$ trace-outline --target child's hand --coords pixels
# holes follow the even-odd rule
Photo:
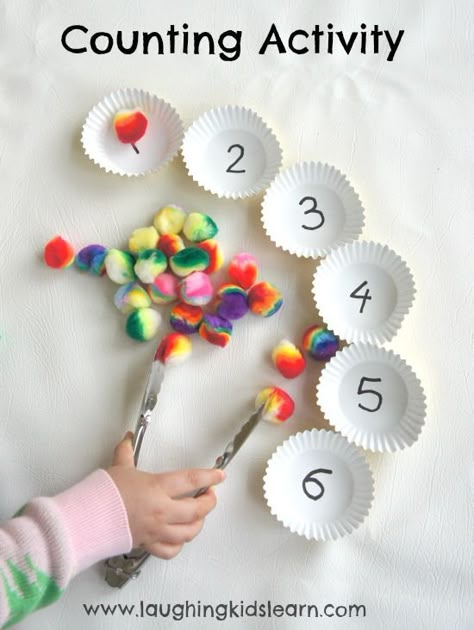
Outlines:
[[[177,555],[185,542],[191,541],[202,529],[204,518],[216,506],[216,498],[212,488],[197,498],[178,498],[200,488],[216,485],[225,479],[224,471],[213,469],[199,469],[183,470],[158,474],[149,473],[137,470],[134,465],[132,442],[133,435],[129,433],[118,445],[114,452],[113,465],[107,471],[115,483],[120,493],[127,511],[134,547],[142,546],[153,555],[165,559],[169,559]]]

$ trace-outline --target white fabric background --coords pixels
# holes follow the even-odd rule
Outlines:
[[[315,262],[296,259],[275,248],[265,236],[259,222],[260,197],[240,202],[222,201],[202,191],[187,177],[180,157],[157,175],[132,180],[106,174],[86,159],[79,144],[81,125],[90,107],[115,87],[140,87],[160,95],[177,107],[186,125],[213,105],[240,104],[256,109],[275,130],[284,148],[284,166],[310,159],[330,162],[348,175],[366,207],[364,237],[390,244],[412,267],[418,290],[415,304],[391,347],[409,361],[424,384],[428,402],[427,423],[416,446],[395,455],[368,455],[376,480],[376,496],[370,516],[354,534],[337,542],[316,544],[289,533],[268,513],[261,491],[265,462],[284,437],[301,429],[327,426],[313,402],[319,369],[313,364],[302,379],[287,386],[298,401],[297,418],[285,427],[262,426],[229,469],[228,482],[218,490],[219,504],[200,537],[172,562],[153,561],[137,582],[120,591],[109,589],[97,567],[76,578],[60,602],[20,623],[24,630],[163,628],[299,628],[468,628],[471,615],[472,515],[468,478],[472,471],[473,293],[473,183],[472,92],[473,12],[471,3],[434,0],[298,2],[184,0],[180,2],[5,0],[0,5],[0,161],[1,328],[0,517],[5,519],[32,495],[57,493],[96,467],[107,465],[113,444],[133,425],[153,347],[132,343],[123,332],[124,319],[112,306],[113,285],[75,272],[54,272],[41,264],[42,245],[58,231],[79,246],[96,241],[112,246],[124,244],[133,228],[147,224],[159,206],[170,201],[211,212],[221,227],[220,239],[229,255],[247,249],[260,256],[263,275],[285,290],[286,308],[268,322],[249,318],[237,326],[231,346],[223,352],[196,342],[194,361],[167,377],[141,464],[150,471],[210,464],[249,410],[255,391],[269,382],[279,381],[268,360],[270,348],[284,335],[296,339],[315,316],[309,289]],[[65,27],[78,22],[93,30],[162,30],[187,21],[194,30],[244,30],[242,58],[229,64],[211,56],[72,55],[61,49],[60,36]],[[84,616],[81,603],[136,603],[140,598],[151,602],[271,600],[275,603],[366,604],[366,619],[187,620],[179,622]],[[257,55],[257,50],[273,20],[282,33],[329,22],[350,32],[364,23],[406,32],[393,63],[385,62],[385,55]]]

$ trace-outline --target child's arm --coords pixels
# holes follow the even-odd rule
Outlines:
[[[142,545],[153,554],[163,558],[171,558],[179,552],[184,543],[195,537],[202,527],[203,519],[215,504],[215,494],[211,491],[196,499],[179,499],[180,495],[200,487],[214,485],[225,477],[220,471],[208,470],[179,471],[171,473],[153,474],[139,471],[134,468],[130,435],[116,448],[113,465],[108,471],[97,470],[75,486],[54,497],[33,499],[20,513],[0,527],[0,627],[5,628],[15,624],[30,612],[54,602],[63,592],[70,581],[76,574],[103,559],[130,551],[132,547]]]
[[[37,498],[26,505],[19,515],[3,524],[0,530],[0,628],[12,625],[34,610],[54,602],[62,593],[74,575],[109,554],[122,553],[130,549],[132,540],[127,520],[127,515],[118,491],[110,476],[103,470],[98,470],[70,489],[53,498]]]

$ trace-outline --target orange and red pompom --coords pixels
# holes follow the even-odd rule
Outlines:
[[[268,387],[261,390],[256,397],[255,405],[257,409],[264,405],[264,412],[263,419],[275,423],[283,422],[293,415],[295,406],[294,402],[287,392],[280,388],[276,387]]]
[[[258,275],[258,261],[252,254],[245,252],[233,255],[228,267],[228,274],[231,281],[246,290],[250,289],[256,282]]]
[[[285,378],[292,379],[300,375],[304,370],[306,365],[306,361],[304,356],[300,349],[288,340],[284,339],[276,345],[272,352],[272,360],[276,368]]]
[[[196,247],[202,249],[208,253],[209,257],[209,263],[207,267],[204,271],[209,274],[211,274],[217,271],[222,268],[224,261],[224,257],[223,252],[221,247],[216,239],[207,239],[196,244]]]
[[[190,339],[186,336],[180,333],[174,332],[166,335],[161,341],[158,347],[154,358],[165,365],[175,365],[183,363],[191,356],[192,346]]]
[[[75,257],[74,247],[67,241],[60,236],[55,236],[44,246],[44,260],[47,266],[57,269],[67,268],[73,264]]]
[[[253,286],[248,293],[248,303],[250,311],[255,314],[265,317],[268,317],[276,313],[281,307],[283,303],[283,299],[279,290],[269,282],[263,281]]]

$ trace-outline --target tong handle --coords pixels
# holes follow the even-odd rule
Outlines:
[[[217,457],[215,464],[213,468],[222,470],[226,467],[230,460],[225,454]],[[204,487],[200,488],[190,495],[194,498],[196,498],[204,494],[209,488],[210,487]]]
[[[137,578],[141,572],[141,568],[145,561],[150,557],[151,553],[139,549],[135,549],[128,554],[121,555],[110,558],[105,562],[106,573],[105,576],[105,581],[112,587],[122,588],[129,580],[133,580]]]
[[[151,555],[149,552],[138,549],[134,549],[128,554],[120,555],[109,559],[105,562],[106,572],[105,579],[108,584],[113,587],[121,588],[131,580],[136,579],[140,574],[142,566]],[[229,461],[225,456],[221,455],[216,460],[214,468],[223,470]],[[134,452],[137,460],[141,443],[146,426],[145,424],[141,437],[135,440]],[[204,487],[195,491],[191,496],[195,498],[199,497],[207,491],[209,487]],[[138,429],[135,435],[139,434]]]

